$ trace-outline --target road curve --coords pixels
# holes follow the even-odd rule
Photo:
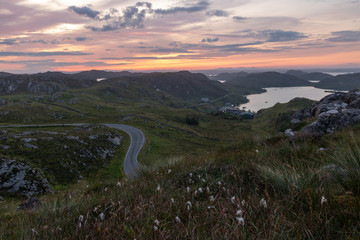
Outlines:
[[[117,129],[125,132],[129,135],[131,140],[130,145],[126,154],[123,167],[125,175],[130,178],[137,176],[137,172],[140,167],[137,158],[139,153],[141,149],[145,144],[146,139],[144,133],[140,130],[134,127],[126,125],[120,124],[101,124],[107,127]],[[75,124],[55,124],[33,125],[0,125],[0,128],[13,127],[35,127],[58,126],[81,126],[86,125],[81,123],[77,123]]]

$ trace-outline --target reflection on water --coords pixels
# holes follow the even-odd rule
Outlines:
[[[288,102],[294,98],[298,97],[302,97],[317,101],[325,96],[331,94],[324,89],[320,89],[309,86],[304,87],[296,87],[274,88],[264,88],[268,91],[264,93],[248,95],[249,102],[245,104],[240,105],[240,108],[246,107],[246,110],[250,110],[256,112],[261,109],[266,108],[272,107],[277,103],[284,103]]]

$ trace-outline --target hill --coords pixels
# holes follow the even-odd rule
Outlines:
[[[314,86],[318,88],[329,89],[333,89],[343,91],[347,91],[360,88],[360,73],[353,73],[355,74],[351,74],[337,75],[336,77],[328,78],[322,80],[318,83]]]
[[[305,86],[309,86],[312,84],[307,81],[288,74],[283,74],[276,72],[266,72],[262,73],[256,73],[250,74],[244,77],[234,79],[225,83],[226,84],[233,85],[238,87],[249,88],[257,88],[278,87],[282,87]]]
[[[243,72],[231,73],[221,73],[217,75],[213,76],[210,77],[211,80],[223,80],[228,81],[233,80],[239,78],[245,77],[250,74],[246,73],[248,72],[245,72],[241,71]]]
[[[291,75],[297,77],[301,79],[308,80],[322,80],[328,78],[332,78],[333,76],[329,74],[318,72],[312,72],[310,73],[298,70],[290,70],[286,72],[286,74]]]

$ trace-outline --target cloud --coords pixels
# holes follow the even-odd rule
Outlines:
[[[92,55],[92,53],[86,53],[78,51],[66,52],[57,51],[55,52],[0,52],[0,56],[28,56],[35,57],[54,56],[75,56],[88,55]]]
[[[278,42],[289,41],[293,41],[305,38],[307,38],[308,37],[304,34],[299,32],[292,31],[274,30],[267,30],[259,32],[261,36],[262,34],[264,38],[266,38],[268,42]]]
[[[155,48],[151,50],[150,51],[150,52],[155,53],[194,53],[191,51],[189,51],[183,48],[166,48],[158,47],[156,48]]]
[[[90,39],[86,37],[85,37],[76,37],[75,40],[78,41],[85,41]]]
[[[223,17],[228,17],[229,15],[230,14],[226,11],[222,10],[208,10],[206,13],[206,15],[210,16]]]
[[[233,20],[237,22],[242,22],[248,18],[237,16],[235,16],[234,15]]]
[[[47,59],[45,60],[39,60],[19,61],[10,61],[0,60],[0,63],[9,64],[23,64],[27,66],[28,67],[41,67],[45,69],[51,67],[56,67],[75,66],[105,66],[124,65],[128,65],[133,63],[118,63],[110,64],[100,61],[96,61],[90,62],[92,61],[86,62],[59,62],[53,59]]]
[[[175,7],[167,9],[158,9],[154,10],[154,13],[157,14],[161,15],[174,14],[181,12],[191,13],[196,12],[202,11],[206,10],[209,6],[210,4],[206,1],[200,1],[196,3],[196,4],[188,6],[182,7]]]
[[[70,6],[68,9],[80,15],[81,15],[94,19],[101,13],[99,11],[93,10],[90,8],[86,6],[82,7]]]
[[[16,39],[4,39],[0,41],[0,45],[15,45],[16,43]]]
[[[215,38],[211,39],[212,38],[205,38],[207,39],[202,39],[203,44],[205,42],[210,43],[219,41],[219,38]]]
[[[360,31],[340,31],[336,32],[332,32],[332,35],[335,37],[328,38],[327,41],[336,42],[359,42],[360,40]]]

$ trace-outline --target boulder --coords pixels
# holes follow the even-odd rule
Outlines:
[[[109,136],[107,139],[107,141],[108,141],[115,145],[116,146],[120,146],[122,138],[123,137],[116,137],[118,136],[113,137]]]
[[[28,143],[26,143],[25,142],[24,147],[32,149],[38,149],[40,148],[36,146]]]
[[[37,198],[32,197],[22,202],[17,208],[19,210],[30,210],[34,208],[39,208],[43,205],[41,203]]]
[[[0,193],[4,194],[9,194],[27,196],[33,196],[37,194],[48,192],[53,192],[53,190],[49,184],[48,180],[44,176],[43,172],[40,170],[32,168],[26,163],[13,160],[3,159],[3,157],[0,161]]]

